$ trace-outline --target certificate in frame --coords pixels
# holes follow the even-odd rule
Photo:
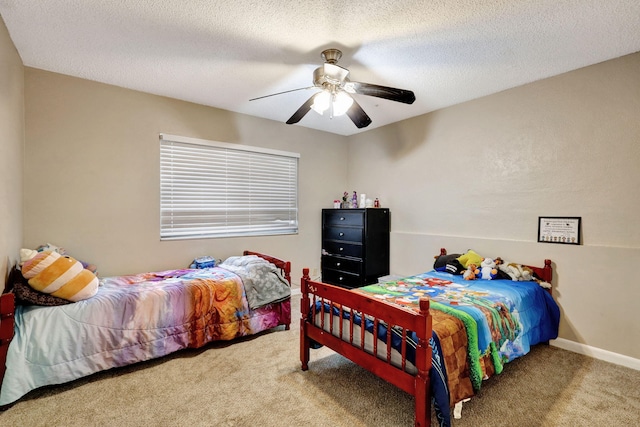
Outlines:
[[[539,217],[538,224],[538,242],[579,245],[581,244],[581,217]]]

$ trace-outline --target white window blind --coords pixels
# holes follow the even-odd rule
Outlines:
[[[246,146],[188,138],[172,135],[160,134],[161,240],[285,234],[294,234],[298,232],[298,154]]]

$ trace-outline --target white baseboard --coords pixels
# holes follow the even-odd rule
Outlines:
[[[633,369],[640,370],[640,359],[638,359],[590,346],[561,338],[550,341],[550,345],[570,351],[581,354],[601,360]]]

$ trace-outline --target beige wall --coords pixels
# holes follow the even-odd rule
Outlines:
[[[8,269],[17,261],[18,252],[22,243],[22,177],[24,142],[24,67],[10,37],[4,23],[0,17],[0,184],[0,291],[4,288]]]
[[[634,54],[347,138],[28,68],[24,76],[26,144],[24,176],[24,246],[31,247],[47,242],[65,246],[70,253],[98,264],[101,275],[122,274],[184,265],[197,255],[210,254],[223,258],[247,248],[273,253],[293,261],[296,282],[303,267],[319,268],[320,213],[343,189],[354,190],[379,198],[392,212],[392,273],[411,274],[431,269],[433,255],[443,246],[458,252],[471,247],[483,254],[523,263],[540,264],[545,257],[554,260],[556,297],[562,309],[561,337],[640,360],[640,342],[640,324],[636,320],[640,288],[631,281],[630,269],[640,261],[639,172],[637,164],[640,159],[640,54]],[[159,132],[300,152],[300,235],[293,236],[159,242],[158,136]],[[579,247],[536,243],[537,217],[544,216],[582,216],[584,244]],[[21,98],[1,94],[0,107],[11,114],[12,173],[2,168],[4,191],[19,185]],[[21,218],[14,211],[1,217],[14,243],[2,244],[5,258],[14,254]],[[1,59],[9,57],[17,70],[22,68],[9,39],[0,35]],[[0,200],[19,203],[20,193],[13,191]],[[608,297],[599,293],[606,286]]]
[[[210,255],[220,258],[240,254],[243,249],[262,251],[293,261],[294,279],[298,284],[303,267],[319,268],[320,248],[320,208],[329,206],[346,180],[347,138],[247,116],[26,67],[25,71],[26,127],[25,204],[25,225],[24,246],[32,248],[47,242],[65,247],[72,256],[97,264],[100,275],[126,274],[187,266],[195,256]],[[300,230],[298,235],[268,237],[159,241],[159,132],[218,141],[258,146],[301,153],[299,173]]]
[[[640,260],[640,52],[449,108],[352,137],[349,143],[349,187],[381,199],[383,206],[391,208],[392,218],[392,274],[412,274],[431,269],[434,255],[444,246],[457,253],[472,248],[484,256],[504,258],[509,261],[539,265],[548,257],[554,262],[556,280],[554,294],[562,309],[561,338],[640,359],[640,340],[640,324],[637,320],[640,291],[632,272]],[[582,216],[584,245],[578,246],[536,243],[538,216]]]

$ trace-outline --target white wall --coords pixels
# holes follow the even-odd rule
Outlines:
[[[441,246],[458,253],[472,248],[484,256],[501,257],[507,261],[541,265],[546,257],[553,260],[556,274],[554,294],[562,309],[560,337],[640,359],[640,323],[637,319],[640,290],[631,271],[640,261],[640,58],[637,53],[449,108],[351,137],[349,144],[349,187],[381,199],[383,206],[390,208],[392,221],[391,264],[392,274],[413,274],[430,269]],[[537,221],[539,216],[582,216],[583,246],[537,243]]]
[[[344,137],[238,114],[26,67],[25,72],[26,125],[25,208],[24,217],[25,225],[24,246],[32,248],[47,242],[65,247],[72,256],[97,264],[100,276],[126,274],[187,266],[195,256],[210,255],[223,259],[247,249],[264,252],[293,261],[293,279],[298,284],[303,267],[320,268],[320,209],[330,206],[346,180],[347,141]],[[232,143],[252,145],[300,153],[299,174],[299,234],[290,236],[159,241],[159,132]]]
[[[22,176],[24,141],[24,82],[23,65],[4,23],[0,17],[0,184],[0,292],[4,289],[8,269],[17,261],[18,253],[22,240]]]

